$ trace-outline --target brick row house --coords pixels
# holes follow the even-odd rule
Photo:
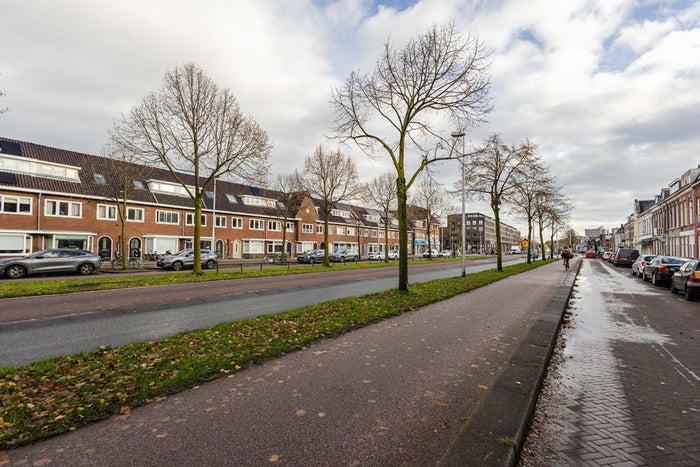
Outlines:
[[[121,226],[117,200],[126,199],[126,234],[130,255],[144,256],[149,253],[163,253],[193,246],[194,222],[194,205],[184,189],[167,170],[129,164],[136,175],[128,181],[128,190],[115,194],[110,167],[116,162],[100,157],[0,137],[0,256],[16,256],[47,248],[78,248],[92,251],[108,259],[119,253]],[[285,251],[289,256],[314,248],[324,248],[323,213],[316,202],[305,193],[289,194],[218,179],[206,192],[202,214],[201,248],[212,249],[226,259],[258,259]],[[369,208],[339,202],[331,213],[329,228],[330,252],[352,247],[364,255],[384,249],[384,223],[388,222],[389,249],[398,249],[398,224],[395,218],[384,219],[380,212]],[[419,240],[428,236],[419,219],[408,219],[411,226],[408,249],[413,254],[423,253]],[[186,185],[194,181],[192,175],[180,174]]]
[[[615,246],[626,246],[639,249],[642,254],[657,254],[698,258],[700,239],[700,166],[684,173],[661,190],[652,200],[635,200],[634,210],[625,224],[615,231],[620,232],[619,239]]]

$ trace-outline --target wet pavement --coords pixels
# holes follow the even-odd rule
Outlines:
[[[523,466],[577,465],[587,466],[700,465],[700,362],[698,358],[700,347],[700,303],[686,301],[663,288],[655,287],[632,276],[628,269],[618,268],[598,260],[585,260],[582,265],[574,289],[569,317],[562,329],[534,417],[533,430],[525,445],[521,462]]]

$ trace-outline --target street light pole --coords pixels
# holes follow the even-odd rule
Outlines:
[[[454,139],[461,138],[462,142],[462,152],[460,157],[461,171],[461,212],[462,210],[461,219],[461,276],[466,278],[466,268],[465,247],[466,241],[465,196],[465,164],[464,157],[466,156],[465,152],[464,131],[460,131],[458,132],[453,132],[451,135]]]

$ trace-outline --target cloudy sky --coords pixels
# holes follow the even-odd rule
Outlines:
[[[272,152],[273,176],[303,167],[303,159],[325,140],[334,119],[329,103],[331,89],[342,85],[352,70],[370,72],[385,41],[399,45],[434,25],[454,20],[463,36],[477,35],[492,52],[493,109],[486,124],[469,132],[466,137],[477,144],[494,132],[513,144],[527,137],[536,144],[566,194],[575,204],[570,223],[580,234],[586,228],[619,226],[632,211],[634,199],[649,199],[685,171],[700,165],[700,2],[689,0],[376,0],[209,0],[198,2],[179,0],[3,0],[0,52],[0,108],[10,109],[0,117],[0,136],[98,155],[115,120],[150,92],[160,88],[164,74],[179,64],[195,62],[218,84],[231,90],[241,105],[269,134],[274,147]],[[388,159],[370,160],[351,146],[340,149],[356,159],[363,182],[390,169]],[[459,171],[457,163],[439,167],[437,177],[450,190]],[[511,215],[505,222],[521,227],[521,221]],[[472,203],[473,208],[489,214],[488,208]]]

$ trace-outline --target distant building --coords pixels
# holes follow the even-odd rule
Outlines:
[[[496,237],[496,226],[495,219],[481,213],[465,213],[465,236],[467,253],[480,254],[488,254],[497,249]],[[447,217],[447,225],[443,231],[443,248],[449,248],[455,252],[461,251],[461,232],[462,214],[452,214]],[[513,246],[520,246],[521,232],[516,228],[501,222],[501,240],[503,253],[511,251]]]

